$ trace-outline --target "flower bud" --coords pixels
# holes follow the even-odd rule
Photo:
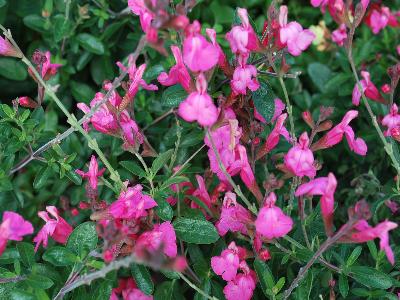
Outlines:
[[[22,58],[22,53],[11,44],[7,39],[0,36],[0,55],[5,56],[9,56],[13,57]]]
[[[315,124],[314,122],[310,111],[305,111],[302,113],[302,117],[303,119],[310,128],[314,128]]]
[[[398,142],[400,142],[400,128],[398,127],[394,127],[396,128],[392,128],[390,132],[392,137]]]
[[[26,96],[23,96],[18,98],[18,104],[23,107],[30,108],[34,108],[38,107],[38,103],[33,100],[30,98]]]
[[[386,94],[390,93],[391,89],[390,85],[389,84],[385,84],[381,86],[381,91],[385,94]]]

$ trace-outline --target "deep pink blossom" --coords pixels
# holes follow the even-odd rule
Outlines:
[[[128,148],[131,146],[136,146],[142,144],[144,140],[143,135],[140,133],[139,128],[136,122],[130,118],[130,117],[127,111],[125,110],[120,114],[120,118],[119,123],[122,130],[122,134],[125,142],[123,147]]]
[[[335,176],[330,172],[327,177],[320,177],[312,180],[299,186],[296,191],[295,194],[296,197],[307,195],[308,196],[320,195],[321,197],[320,202],[321,210],[326,230],[329,236],[332,231],[333,218],[334,206],[334,194],[336,189],[337,183]]]
[[[291,231],[293,226],[293,222],[291,218],[283,213],[283,211],[278,207],[274,205],[277,199],[275,193],[271,192],[265,200],[264,205],[259,212],[259,213],[255,222],[256,232],[269,239],[279,238],[284,236]]]
[[[386,220],[386,221],[380,223],[374,227],[372,227],[364,220],[360,220],[354,227],[355,232],[351,236],[351,240],[357,243],[361,243],[373,240],[376,238],[380,238],[380,249],[384,251],[390,263],[394,266],[394,255],[389,243],[389,231],[394,229],[398,227],[397,223],[391,222]]]
[[[282,113],[285,108],[285,105],[280,98],[275,98],[274,101],[275,106],[274,110],[274,114],[270,122],[267,122],[269,123],[273,123]],[[254,115],[255,119],[256,119],[263,123],[267,123],[263,116],[260,114],[258,112],[255,108],[254,110]]]
[[[208,28],[206,30],[207,37],[208,36],[212,43],[218,50],[219,55],[218,56],[218,65],[224,70],[229,64],[223,51],[219,44],[217,43],[216,36],[216,32],[214,29]]]
[[[386,115],[382,120],[382,125],[386,126],[387,128],[388,129],[384,132],[385,136],[389,136],[391,135],[391,131],[392,129],[400,126],[400,114],[398,114],[398,108],[396,104],[395,103],[391,106],[389,114]]]
[[[147,8],[147,7],[144,2],[144,0],[128,0],[128,5],[132,12],[140,18],[140,22],[142,30],[146,33],[147,40],[151,43],[156,43],[158,39],[158,35],[157,31],[158,30],[151,26],[152,21],[155,17],[153,12]],[[155,5],[155,1],[152,1],[153,5],[154,7]]]
[[[7,39],[0,36],[0,55],[5,56],[21,57],[21,53],[18,52]]]
[[[204,179],[201,175],[196,175],[196,179],[198,184],[198,188],[197,188],[192,192],[192,196],[196,197],[197,198],[209,208],[211,208],[211,198],[207,190]],[[194,201],[191,202],[191,207],[194,208],[199,208],[208,219],[210,217],[204,209]]]
[[[235,242],[231,242],[228,247],[228,249],[223,250],[220,256],[215,256],[211,258],[211,266],[213,270],[216,274],[221,276],[225,281],[229,281],[233,280],[236,276],[239,266],[240,262],[238,253],[238,249],[236,246]]]
[[[132,277],[128,277],[130,278],[123,279],[119,279],[118,282],[119,284],[117,288],[113,288],[112,291],[111,295],[109,300],[117,300],[119,299],[118,295],[122,295],[122,299],[127,300],[153,300],[153,296],[144,294],[140,289],[138,289],[136,284]]]
[[[178,83],[188,92],[190,92],[191,78],[189,73],[186,67],[183,62],[182,54],[180,48],[176,45],[171,46],[171,50],[174,56],[176,63],[176,65],[171,68],[168,74],[163,71],[157,78],[160,83],[165,86],[169,86],[174,85]]]
[[[267,138],[266,142],[264,146],[266,153],[268,153],[274,149],[277,145],[279,142],[279,138],[281,134],[285,139],[289,141],[290,140],[289,133],[285,127],[284,128],[284,123],[287,117],[287,113],[284,113],[279,116],[273,129]]]
[[[18,214],[14,212],[8,211],[4,211],[3,216],[2,222],[0,225],[0,257],[5,250],[8,240],[18,241],[22,240],[23,236],[28,235],[33,233],[33,227],[31,223],[23,219],[23,217]]]
[[[38,107],[38,103],[34,101],[34,100],[29,97],[25,96],[21,96],[23,97],[18,97],[18,103],[20,106],[30,108],[34,108]]]
[[[312,152],[309,148],[309,140],[308,135],[305,131],[300,137],[298,143],[289,150],[284,159],[285,165],[288,169],[290,171],[297,176],[301,177],[306,176],[310,178],[315,177],[316,173],[316,169],[314,165],[314,157]]]
[[[59,68],[63,65],[59,64],[52,64],[51,61],[51,54],[48,50],[46,53],[45,51],[45,60],[43,64],[42,63],[41,74],[43,79],[47,80],[56,74],[58,69]]]
[[[102,176],[105,170],[105,168],[99,170],[97,161],[95,156],[93,155],[92,154],[88,170],[88,172],[85,172],[81,170],[77,169],[75,172],[81,176],[83,178],[87,178],[89,182],[92,189],[95,190],[97,189],[98,181],[98,177]]]
[[[186,65],[191,71],[196,72],[204,72],[209,70],[213,68],[218,62],[220,53],[217,47],[211,43],[207,41],[205,37],[200,34],[200,25],[196,26],[191,27],[193,28],[198,28],[188,35],[184,41],[183,46],[183,59]]]
[[[38,216],[46,222],[46,223],[38,233],[33,241],[36,243],[35,247],[35,251],[37,251],[41,243],[43,243],[43,247],[46,248],[48,243],[48,237],[50,236],[57,242],[62,244],[66,243],[69,236],[73,230],[72,226],[67,223],[65,219],[60,216],[56,207],[54,206],[46,206],[47,213],[46,211],[39,211]],[[49,215],[50,214],[55,219],[52,219]]]
[[[378,7],[380,6],[374,7],[372,10],[369,14],[366,20],[366,24],[371,28],[372,32],[376,35],[388,25],[390,17],[391,17],[391,13],[389,8],[384,6]]]
[[[395,201],[390,200],[386,200],[385,203],[385,205],[389,208],[392,213],[393,214],[398,213],[396,212],[400,210],[400,208],[399,204]]]
[[[214,104],[212,99],[207,92],[207,82],[204,75],[200,73],[197,79],[196,83],[196,87],[197,91],[191,93],[184,101],[180,103],[178,111],[179,114],[185,121],[190,122],[196,121],[202,126],[209,126],[213,125],[216,121],[218,117],[218,112],[217,108]]]
[[[347,31],[346,26],[345,24],[341,24],[338,29],[334,30],[332,33],[332,38],[333,42],[334,42],[340,46],[344,46],[344,42],[347,38]]]
[[[249,21],[247,10],[243,8],[238,8],[237,11],[239,17],[241,21],[241,25],[234,26],[231,31],[226,34],[226,38],[230,45],[232,52],[236,54],[247,54],[258,49],[258,39],[256,34]]]
[[[143,188],[139,183],[133,187],[128,187],[126,191],[122,191],[119,196],[117,200],[110,205],[108,209],[109,213],[115,218],[126,219],[136,219],[142,217],[147,216],[147,210],[157,206],[157,204],[154,199],[149,196],[142,193]]]
[[[154,252],[158,250],[162,249],[164,254],[169,257],[176,257],[177,253],[176,236],[175,231],[173,227],[169,221],[163,223],[154,225],[154,228],[150,231],[145,232],[139,236],[136,242],[135,247],[135,251],[140,257],[146,252]]]
[[[227,192],[224,197],[223,204],[219,221],[216,223],[216,227],[220,235],[223,236],[229,231],[234,232],[239,232],[247,236],[247,230],[246,225],[252,221],[250,212],[236,201],[236,194],[231,192]]]
[[[288,11],[287,6],[280,6],[279,22],[280,28],[279,34],[279,38],[280,42],[283,46],[287,45],[289,53],[294,56],[299,56],[302,52],[302,51],[306,50],[315,38],[315,34],[311,31],[307,29],[304,30],[299,23],[294,21],[287,23],[287,19]]]
[[[363,78],[360,82],[362,89],[362,93],[360,90],[357,83],[355,84],[352,95],[352,103],[357,106],[359,105],[361,97],[363,92],[366,97],[377,102],[382,103],[386,103],[385,99],[383,98],[378,89],[371,80],[369,72],[363,71],[362,70],[361,74]]]
[[[242,63],[240,63],[236,68],[233,75],[233,79],[231,81],[231,87],[234,94],[240,95],[247,95],[247,88],[251,91],[256,91],[260,86],[260,85],[256,78],[257,74],[257,70],[255,66],[246,64],[246,58],[238,60]]]
[[[249,269],[245,261],[240,262],[240,267],[244,273],[238,274],[236,276],[233,280],[228,282],[223,291],[225,296],[227,300],[250,300],[253,294],[256,284],[257,278],[254,271]]]

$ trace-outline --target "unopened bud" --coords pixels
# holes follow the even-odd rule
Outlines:
[[[333,124],[331,120],[328,120],[324,122],[319,125],[317,129],[317,132],[321,132],[326,131],[332,128]]]
[[[0,36],[0,55],[4,56],[8,56],[21,58],[22,57],[22,53],[13,46],[7,39]]]
[[[34,108],[38,107],[38,103],[33,100],[30,98],[26,96],[23,96],[18,98],[18,104],[23,107],[30,108]]]
[[[391,89],[389,84],[385,84],[381,86],[381,91],[385,94],[386,94],[390,93]]]
[[[393,139],[394,139],[398,142],[400,142],[400,129],[399,127],[395,127],[391,129],[390,133]]]
[[[305,111],[302,113],[302,117],[305,122],[309,127],[310,125],[310,128],[314,128],[315,124],[314,122],[310,111]]]

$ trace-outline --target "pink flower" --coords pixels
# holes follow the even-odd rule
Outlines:
[[[236,198],[236,194],[231,192],[227,192],[224,197],[223,204],[219,221],[216,223],[216,227],[220,235],[223,236],[229,231],[234,232],[240,232],[245,235],[247,234],[247,229],[245,225],[251,222],[251,215],[249,211],[241,205],[237,203]]]
[[[170,69],[169,74],[162,72],[157,78],[160,83],[165,86],[169,86],[174,85],[178,83],[188,92],[190,92],[191,80],[190,75],[185,66],[183,62],[182,54],[180,48],[176,45],[171,46],[171,50],[174,56],[176,63],[177,64]]]
[[[212,43],[218,50],[219,55],[218,56],[218,65],[224,70],[229,64],[223,51],[219,44],[217,43],[216,38],[216,32],[214,29],[208,28],[206,30],[207,37],[208,36]]]
[[[319,149],[324,149],[329,148],[339,143],[343,139],[343,135],[345,134],[349,146],[351,150],[360,155],[365,156],[367,152],[367,146],[364,140],[360,138],[355,138],[355,134],[353,130],[349,125],[352,120],[358,116],[358,111],[350,110],[345,115],[342,121],[328,132],[323,138],[316,143],[314,150]]]
[[[373,9],[369,16],[369,18],[367,18],[367,24],[375,35],[377,34],[388,25],[391,14],[389,8],[387,7],[381,6],[383,7],[378,7],[378,9]]]
[[[392,250],[389,244],[389,231],[394,229],[398,227],[396,223],[388,221],[387,220],[378,224],[377,226],[371,227],[365,220],[361,220],[353,227],[355,231],[351,236],[351,240],[357,243],[361,243],[373,240],[376,238],[380,238],[380,249],[385,251],[387,257],[390,263],[394,266],[394,255]]]
[[[320,200],[321,210],[326,230],[329,236],[332,231],[333,220],[334,204],[334,193],[336,189],[337,183],[335,176],[330,172],[327,177],[320,177],[312,180],[299,186],[295,192],[295,196],[297,197],[305,195],[310,196],[318,195],[322,196]]]
[[[316,169],[314,165],[314,157],[312,152],[309,148],[309,141],[308,134],[305,132],[300,136],[298,145],[293,146],[285,156],[284,160],[285,162],[285,166],[295,175],[300,177],[307,176],[311,178],[315,177],[316,173]]]
[[[138,289],[136,284],[134,280],[130,277],[128,278],[124,279],[119,279],[118,282],[119,284],[117,288],[113,288],[110,300],[119,300],[118,295],[122,294],[122,298],[125,300],[153,300],[153,296],[149,296],[144,294],[141,290]]]
[[[290,139],[289,134],[287,130],[284,126],[284,123],[287,117],[286,113],[280,115],[277,119],[275,126],[267,138],[266,142],[264,146],[266,153],[268,153],[274,149],[277,145],[279,142],[279,138],[281,134],[285,139],[289,141]]]
[[[385,203],[385,205],[389,208],[392,213],[393,214],[397,213],[397,212],[400,208],[398,204],[394,201],[390,200],[386,200]]]
[[[344,45],[344,41],[347,39],[347,35],[346,26],[345,24],[341,24],[339,27],[339,28],[332,32],[332,38],[333,42],[337,43],[339,46],[343,46]]]
[[[138,184],[133,187],[128,187],[126,191],[122,191],[117,200],[110,205],[108,209],[109,213],[115,218],[126,219],[137,219],[142,217],[147,216],[147,210],[157,206],[157,204],[154,199],[147,195],[144,195],[142,192],[143,187],[139,184]]]
[[[211,98],[207,92],[207,82],[203,74],[201,72],[197,79],[196,83],[196,87],[197,91],[191,93],[184,101],[180,103],[178,111],[179,114],[185,121],[190,122],[196,121],[202,126],[209,126],[213,125],[216,121],[218,117],[218,111]]]
[[[191,71],[196,72],[204,72],[209,70],[213,68],[218,62],[220,53],[217,47],[210,43],[201,35],[199,31],[196,30],[187,36],[183,44],[183,59],[186,65]],[[197,27],[200,29],[200,26]]]
[[[359,105],[362,94],[363,93],[364,93],[366,97],[377,102],[386,104],[386,101],[381,95],[378,89],[377,88],[370,79],[370,75],[369,72],[363,71],[361,73],[363,79],[359,81],[362,87],[362,93],[360,90],[357,83],[354,87],[352,95],[352,103],[357,106]]]
[[[303,30],[302,26],[297,22],[293,22],[287,23],[287,17],[288,11],[287,6],[281,6],[280,8],[279,23],[280,27],[279,36],[280,42],[283,46],[287,45],[289,53],[294,56],[299,56],[302,52],[302,51],[306,50],[315,38],[315,36],[313,32],[307,29]]]
[[[142,30],[146,33],[147,40],[151,43],[156,43],[158,39],[158,36],[157,29],[151,26],[152,21],[154,18],[154,13],[150,10],[149,10],[145,4],[144,0],[128,0],[128,5],[132,12],[136,15],[140,17],[140,21]],[[153,0],[152,2],[153,6],[155,6],[155,2]]]
[[[269,123],[273,123],[282,113],[285,108],[285,104],[283,103],[281,99],[275,97],[274,102],[275,105],[274,114],[270,122],[267,122]],[[262,115],[258,113],[256,109],[254,109],[254,115],[255,119],[256,119],[263,123],[267,123],[266,120],[264,119]]]
[[[28,235],[33,233],[33,227],[31,223],[23,219],[23,217],[18,214],[14,212],[8,211],[4,211],[3,216],[2,222],[0,225],[0,257],[5,250],[8,240],[21,241],[24,235]]]
[[[256,286],[256,277],[255,272],[249,269],[245,261],[240,262],[240,268],[245,272],[242,274],[237,274],[235,278],[226,285],[223,291],[225,296],[227,300],[250,300],[253,294],[254,290]]]
[[[226,34],[226,38],[230,45],[232,52],[236,54],[247,54],[258,49],[258,38],[249,22],[247,10],[243,8],[238,8],[237,11],[238,15],[241,20],[241,25],[235,26],[231,29],[231,31]]]
[[[158,250],[162,249],[165,255],[169,257],[176,257],[177,253],[176,236],[175,232],[173,227],[169,221],[159,224],[154,225],[154,228],[150,231],[145,232],[139,236],[136,242],[135,247],[135,251],[139,256],[143,256],[143,253],[148,252],[155,252]]]
[[[397,53],[400,57],[400,46],[399,44],[396,48],[397,52]]]
[[[104,168],[100,170],[98,168],[98,164],[95,156],[93,155],[92,154],[91,159],[89,166],[88,172],[85,172],[78,169],[75,172],[81,176],[83,178],[87,178],[89,182],[91,187],[93,190],[97,190],[98,181],[98,177],[102,176],[105,170],[105,168]]]
[[[385,136],[389,136],[391,135],[391,131],[392,129],[397,127],[400,126],[400,114],[398,114],[398,108],[396,104],[395,103],[391,106],[389,114],[386,115],[382,120],[382,125],[386,126],[387,128],[388,129],[384,132]]]
[[[50,236],[57,242],[62,244],[66,243],[69,236],[73,230],[72,226],[67,223],[65,219],[60,216],[56,207],[54,206],[46,206],[47,213],[46,211],[39,211],[38,216],[43,219],[46,223],[38,233],[33,241],[36,243],[35,247],[35,251],[37,251],[41,243],[43,243],[43,247],[46,248],[48,243],[48,236]],[[51,218],[48,213],[55,218],[56,219]]]
[[[320,5],[322,9],[326,9],[324,8],[328,5],[329,1],[330,0],[311,0],[311,5],[314,7],[320,7]]]
[[[236,276],[239,266],[240,262],[238,253],[238,249],[236,246],[235,242],[231,242],[226,250],[223,250],[220,256],[215,256],[211,258],[211,266],[213,270],[216,274],[221,276],[225,281],[229,281],[233,280]]]
[[[0,55],[4,56],[21,57],[21,53],[15,49],[12,45],[7,39],[0,36]]]
[[[125,141],[124,146],[126,148],[130,148],[128,147],[133,146],[135,147],[143,143],[144,139],[142,135],[139,130],[139,128],[136,122],[130,118],[130,117],[127,111],[125,109],[120,115],[120,125],[122,130],[124,141]]]
[[[18,104],[23,107],[32,108],[34,108],[38,107],[38,103],[33,100],[29,97],[25,96],[21,97],[18,97]]]
[[[276,238],[282,237],[292,230],[293,222],[291,218],[283,213],[283,211],[278,207],[274,205],[277,199],[275,193],[271,192],[265,200],[264,207],[260,211],[255,222],[256,232],[260,234],[270,240]]]
[[[243,62],[237,66],[234,72],[233,77],[231,81],[231,85],[232,91],[236,94],[246,95],[247,91],[247,88],[252,91],[256,91],[260,85],[256,78],[257,74],[257,70],[255,66],[246,64],[246,59],[239,59]]]
[[[59,64],[52,64],[51,61],[51,54],[48,50],[46,53],[45,51],[45,56],[46,60],[45,61],[42,65],[41,74],[43,79],[46,80],[50,79],[53,76],[57,73],[58,68],[59,68],[63,65]]]

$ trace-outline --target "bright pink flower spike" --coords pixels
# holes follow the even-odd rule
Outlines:
[[[361,97],[363,92],[367,98],[368,98],[379,103],[386,103],[385,99],[383,98],[378,89],[371,80],[369,72],[363,71],[362,70],[361,74],[363,78],[360,82],[362,88],[362,93],[359,88],[357,83],[355,84],[352,95],[352,103],[357,106],[359,105]]]
[[[56,207],[52,206],[46,206],[47,213],[46,211],[39,211],[38,216],[43,219],[46,223],[38,233],[33,241],[36,243],[35,247],[35,251],[37,251],[41,243],[43,243],[43,247],[46,248],[48,243],[48,237],[50,236],[57,242],[62,244],[66,243],[69,236],[73,230],[72,226],[67,223],[65,219],[60,216]],[[56,219],[52,219],[49,215],[49,212],[54,218]]]
[[[278,207],[274,205],[277,199],[275,193],[271,192],[265,200],[264,207],[260,211],[255,222],[256,231],[263,236],[270,240],[275,238],[279,238],[284,236],[291,231],[293,226],[293,222],[291,218],[283,213],[283,211]]]
[[[190,94],[184,101],[180,103],[178,111],[179,114],[185,121],[190,122],[196,121],[202,126],[210,126],[214,124],[217,120],[218,116],[218,112],[217,108],[214,104],[212,99],[207,92],[207,82],[203,74],[204,73],[200,73],[197,79],[196,83],[196,87],[197,91]]]
[[[305,131],[299,138],[299,143],[297,144],[289,150],[284,159],[285,165],[293,174],[300,177],[307,176],[311,178],[315,177],[316,173],[316,169],[314,165],[314,157],[312,152],[309,148],[309,140],[308,135]]]
[[[339,28],[332,32],[332,35],[331,35],[333,42],[335,42],[337,45],[342,46],[344,45],[344,42],[347,38],[347,31],[346,26],[345,24],[341,24],[339,27]]]
[[[183,60],[182,54],[180,48],[176,45],[171,46],[171,50],[174,56],[176,63],[176,65],[171,68],[168,74],[164,72],[160,73],[157,79],[161,84],[165,86],[169,86],[174,85],[178,83],[188,92],[190,92],[191,78],[189,73],[184,65]]]
[[[279,22],[280,28],[279,35],[280,43],[283,45],[287,45],[289,53],[294,56],[299,56],[303,51],[307,49],[315,38],[315,34],[311,31],[307,29],[305,31],[299,23],[293,21],[287,24],[287,19],[288,11],[287,6],[281,6],[280,9]]]
[[[226,250],[223,250],[220,256],[215,256],[211,258],[211,266],[213,270],[216,274],[221,276],[225,281],[229,281],[233,280],[236,276],[239,266],[240,262],[238,253],[238,249],[236,246],[235,242],[231,242]]]
[[[141,217],[147,216],[147,210],[157,206],[156,201],[149,196],[142,193],[143,188],[139,183],[133,187],[128,187],[126,191],[122,191],[117,200],[110,205],[108,209],[109,213],[116,219],[126,219],[128,220],[137,219]]]
[[[97,161],[95,156],[93,155],[92,154],[91,159],[89,166],[88,172],[86,172],[79,170],[74,171],[78,174],[83,178],[87,178],[89,182],[91,187],[93,190],[97,190],[98,181],[98,177],[101,177],[105,171],[105,168],[99,170]]]
[[[23,219],[23,217],[18,214],[14,212],[8,211],[4,211],[3,216],[2,222],[0,225],[0,257],[5,249],[8,240],[21,241],[24,235],[28,235],[33,233],[33,227],[31,223]]]
[[[223,204],[219,221],[216,223],[216,227],[220,235],[223,236],[229,231],[234,232],[239,232],[247,236],[247,230],[246,225],[252,221],[250,212],[236,201],[236,194],[231,192],[227,192],[224,197]]]
[[[169,257],[176,257],[177,253],[176,236],[175,231],[173,227],[169,221],[159,224],[154,225],[153,230],[144,233],[140,235],[136,242],[135,247],[135,251],[140,257],[146,251],[154,252],[158,250],[162,247],[163,253]]]
[[[395,103],[391,106],[389,114],[386,115],[382,120],[382,125],[386,126],[387,128],[388,129],[384,132],[385,136],[389,136],[391,135],[391,131],[392,129],[400,126],[400,114],[398,114],[398,108],[396,104]]]

